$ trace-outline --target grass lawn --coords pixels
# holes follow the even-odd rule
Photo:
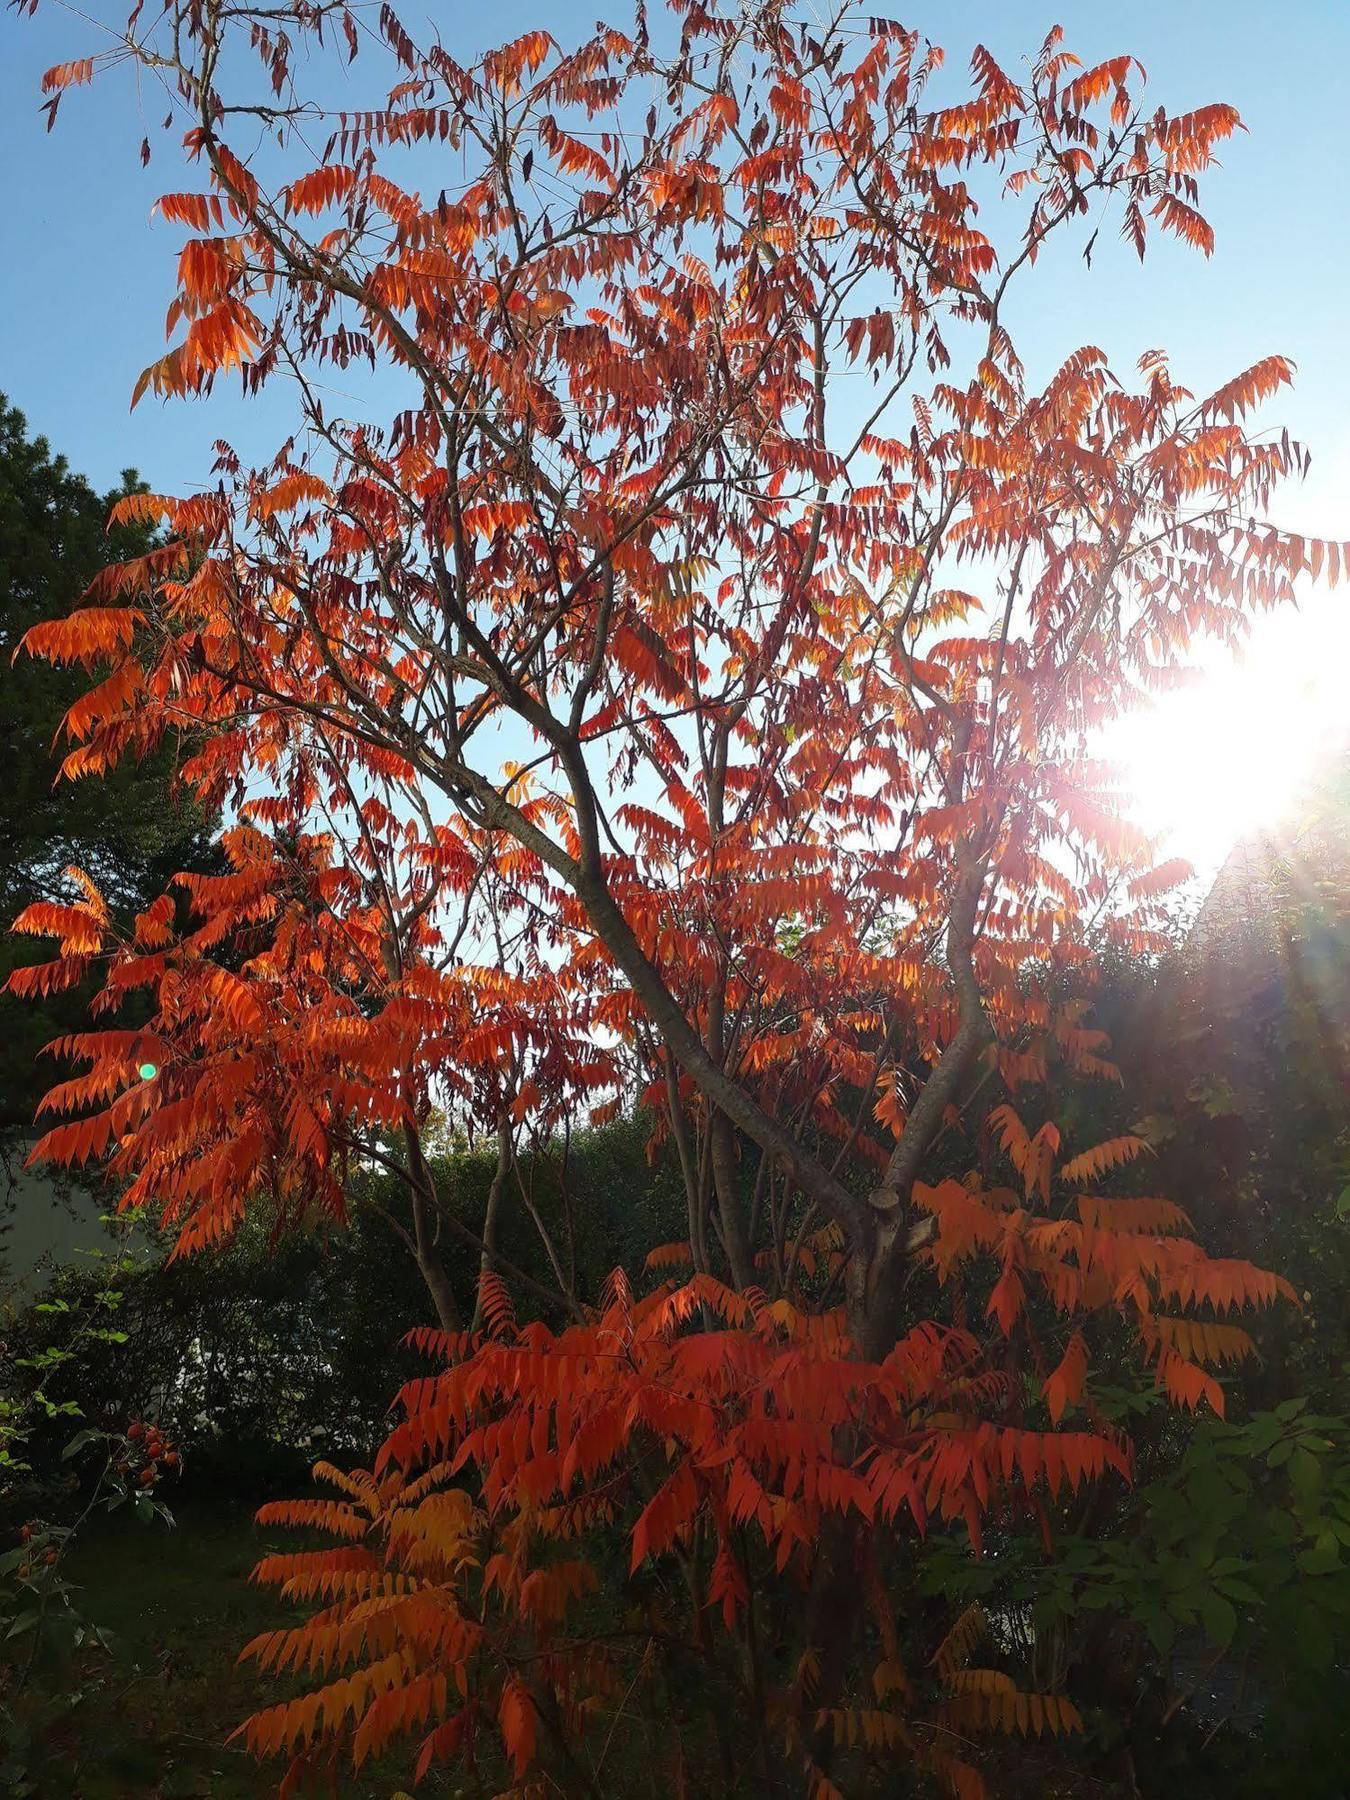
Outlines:
[[[113,1653],[82,1662],[86,1697],[52,1737],[40,1776],[40,1794],[83,1800],[193,1800],[242,1800],[274,1794],[282,1766],[260,1764],[224,1740],[249,1711],[283,1696],[275,1680],[259,1681],[251,1665],[238,1665],[237,1651],[254,1633],[297,1617],[268,1591],[247,1582],[248,1571],[264,1549],[296,1548],[295,1534],[261,1532],[246,1508],[197,1503],[179,1510],[177,1528],[141,1527],[123,1512],[90,1527],[72,1551],[69,1570],[81,1587],[82,1611],[113,1636]],[[339,1789],[345,1800],[390,1800],[408,1774],[391,1763],[374,1769],[367,1780],[346,1774]]]

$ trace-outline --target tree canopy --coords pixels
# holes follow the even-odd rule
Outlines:
[[[254,1717],[249,1741],[306,1769],[341,1744],[359,1759],[413,1732],[423,1770],[495,1743],[519,1792],[598,1792],[604,1751],[585,1748],[598,1695],[678,1689],[683,1658],[708,1671],[700,1791],[879,1792],[892,1759],[967,1800],[997,1771],[970,1743],[998,1731],[1057,1737],[1082,1723],[1071,1698],[999,1668],[988,1617],[919,1618],[908,1546],[956,1521],[973,1545],[1023,1519],[1045,1537],[1134,1464],[1121,1383],[1222,1413],[1222,1374],[1254,1347],[1233,1315],[1294,1298],[1280,1275],[1201,1249],[1182,1204],[1149,1190],[1146,1135],[1073,1136],[1065,1087],[1119,1078],[1083,990],[1104,949],[1160,947],[1179,866],[1158,863],[1093,750],[1099,727],[1183,670],[1201,635],[1226,643],[1342,553],[1267,523],[1269,493],[1305,456],[1256,417],[1292,374],[1278,353],[1197,396],[1156,350],[1122,373],[1092,344],[1029,373],[1011,336],[1010,295],[1043,280],[1049,243],[1118,222],[1141,255],[1158,231],[1208,251],[1198,183],[1239,120],[1231,106],[1155,107],[1129,54],[1084,68],[1053,31],[1017,78],[980,49],[954,95],[922,35],[849,8],[805,24],[784,6],[680,5],[568,48],[536,29],[466,66],[381,8],[377,30],[347,5],[171,6],[108,52],[50,71],[52,96],[131,56],[176,92],[193,186],[158,203],[184,234],[165,353],[136,395],[205,394],[225,373],[289,397],[285,442],[258,468],[219,448],[216,487],[187,497],[129,493],[112,516],[164,536],[96,576],[78,610],[26,633],[29,654],[98,677],[67,715],[67,775],[87,778],[186,737],[182,778],[205,808],[228,807],[227,874],[189,873],[122,927],[97,882],[20,920],[61,947],[16,984],[38,997],[97,976],[102,1010],[144,994],[146,1022],[74,1035],[42,1155],[106,1163],[195,1250],[228,1239],[258,1204],[291,1221],[342,1215],[347,1171],[372,1162],[393,1173],[440,1325],[418,1340],[444,1371],[410,1385],[375,1473],[326,1472],[339,1497],[269,1512],[340,1540],[262,1570],[326,1610],[253,1646],[265,1667],[313,1669],[327,1685]],[[479,1231],[442,1203],[424,1139],[438,1112],[496,1141],[501,1194],[519,1146],[638,1101],[682,1170],[688,1237],[649,1249],[645,1292],[623,1272],[585,1292],[540,1213],[550,1281],[507,1265],[490,1192]],[[362,360],[390,372],[403,401],[388,417],[341,417],[326,377]],[[619,1526],[633,1586],[607,1634],[576,1631]],[[478,1308],[467,1332],[435,1242],[444,1229],[481,1250]],[[302,87],[321,48],[374,87],[334,118]],[[727,1695],[755,1725],[742,1745],[726,1734]]]

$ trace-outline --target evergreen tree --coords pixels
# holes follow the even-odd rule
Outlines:
[[[0,787],[0,913],[5,925],[32,900],[60,898],[65,890],[64,869],[73,864],[85,869],[118,908],[131,911],[150,903],[175,870],[203,865],[209,857],[210,828],[193,802],[173,789],[171,755],[122,766],[105,782],[60,780],[62,718],[89,682],[79,666],[60,669],[26,658],[14,663],[14,650],[30,625],[66,614],[110,555],[133,555],[150,546],[150,529],[136,524],[105,530],[110,508],[118,496],[144,486],[130,469],[111,493],[101,494],[40,437],[31,437],[25,417],[0,394],[0,764],[4,772]],[[51,1074],[36,1061],[43,1043],[66,1028],[76,1029],[86,1018],[86,996],[72,993],[37,1009],[0,994],[0,1133],[24,1132]],[[0,986],[12,966],[45,955],[40,945],[0,938]]]

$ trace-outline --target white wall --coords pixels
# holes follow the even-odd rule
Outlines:
[[[114,1209],[116,1195],[104,1186],[87,1189],[72,1183],[54,1181],[48,1172],[23,1168],[27,1145],[7,1143],[0,1165],[0,1288],[28,1294],[41,1285],[44,1272],[64,1263],[91,1266],[99,1252],[106,1254],[125,1246],[125,1233],[113,1233],[100,1217]]]

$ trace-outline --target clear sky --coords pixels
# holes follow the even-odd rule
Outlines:
[[[1350,0],[915,0],[868,0],[942,44],[957,69],[980,41],[1014,72],[1057,20],[1086,61],[1128,49],[1146,66],[1152,94],[1172,111],[1220,98],[1238,105],[1250,132],[1229,145],[1203,196],[1219,242],[1211,261],[1156,238],[1144,268],[1106,241],[1089,275],[1076,263],[1031,288],[1015,336],[1030,367],[1048,370],[1082,342],[1100,343],[1121,370],[1147,347],[1164,346],[1188,386],[1214,384],[1272,350],[1294,357],[1298,384],[1278,415],[1313,452],[1313,477],[1279,504],[1280,521],[1314,534],[1350,538],[1350,204]],[[156,129],[167,107],[146,96],[143,123],[129,74],[67,93],[50,137],[38,110],[40,72],[51,63],[94,51],[101,37],[86,15],[121,19],[129,0],[41,0],[34,20],[0,11],[0,169],[5,172],[6,213],[0,263],[0,387],[70,461],[102,486],[133,465],[157,488],[182,492],[207,481],[212,440],[225,435],[243,451],[271,452],[281,432],[224,387],[212,401],[128,404],[135,376],[163,350],[162,324],[180,230],[149,219],[156,194],[181,182],[170,142]],[[1175,831],[1174,848],[1211,865],[1244,817],[1242,796],[1263,768],[1317,750],[1347,678],[1350,604],[1339,595],[1311,598],[1303,614],[1262,631],[1245,672],[1216,668],[1207,691],[1132,735],[1127,745],[1150,822]],[[597,16],[627,19],[623,0],[496,0],[489,6],[425,0],[406,8],[412,27],[431,17],[460,58],[542,22],[563,40],[586,33]],[[142,170],[137,149],[147,131],[157,154]],[[1311,679],[1313,688],[1295,705],[1294,689]]]

